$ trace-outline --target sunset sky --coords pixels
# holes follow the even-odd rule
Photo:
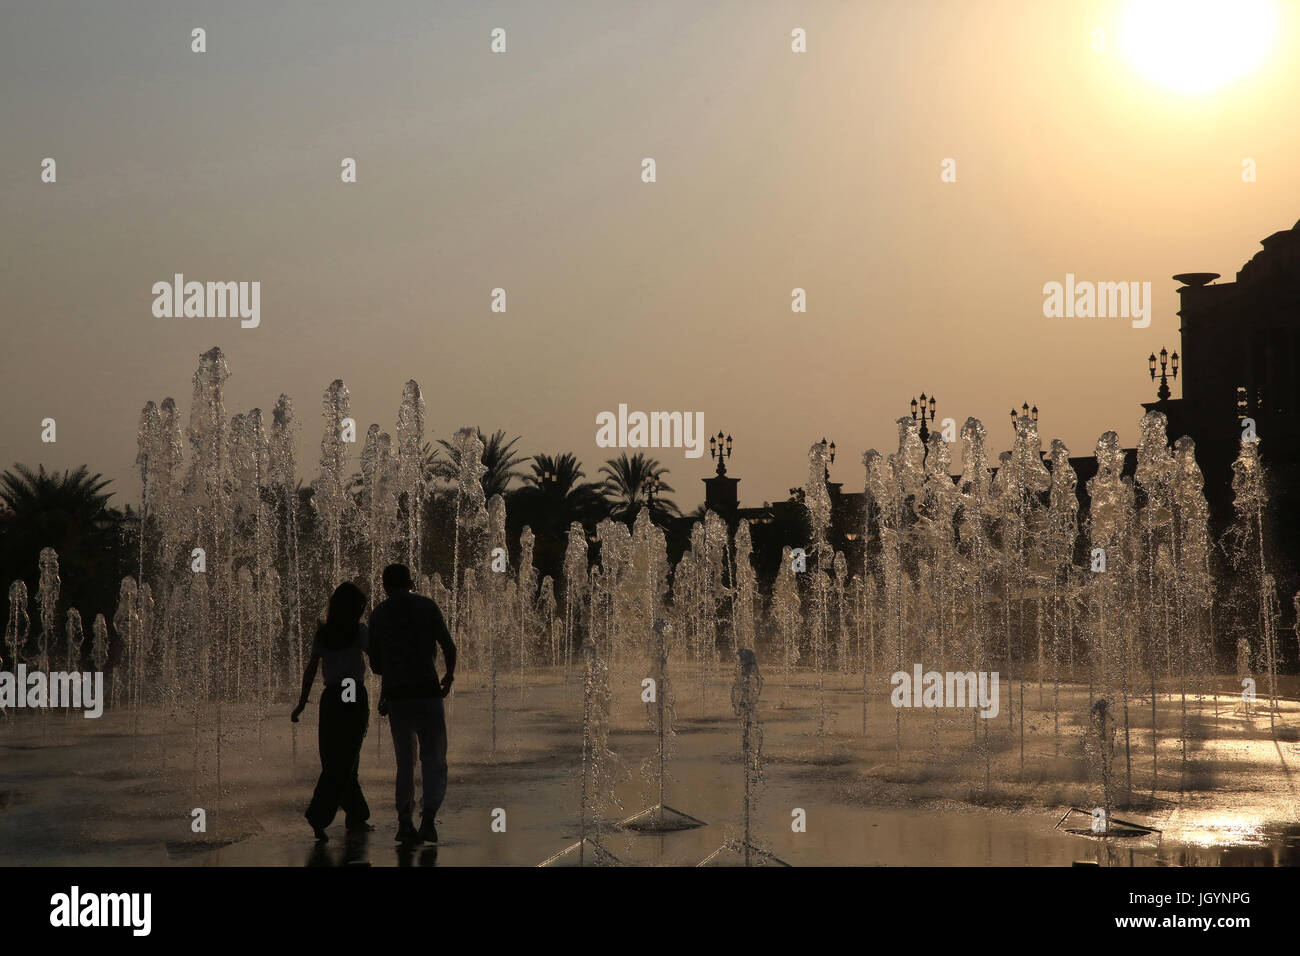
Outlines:
[[[832,478],[860,490],[863,449],[895,450],[895,421],[922,390],[939,396],[938,417],[984,419],[993,459],[1011,440],[1008,410],[1025,400],[1040,407],[1044,448],[1053,436],[1085,455],[1108,428],[1133,445],[1143,402],[1154,399],[1145,356],[1178,345],[1174,272],[1213,271],[1230,280],[1266,236],[1300,220],[1300,3],[1264,3],[1235,30],[1218,23],[1193,63],[1131,2],[764,2],[286,2],[43,2],[8,2],[0,12],[0,395],[0,465],[88,466],[114,479],[118,506],[136,501],[135,430],[142,404],[174,395],[186,417],[198,354],[219,345],[229,360],[228,414],[292,397],[302,424],[299,474],[318,474],[321,394],[333,378],[346,380],[361,434],[372,421],[392,431],[405,380],[422,384],[430,441],[469,423],[522,435],[522,453],[574,451],[592,478],[609,451],[595,446],[596,414],[616,409],[703,411],[706,430],[732,433],[743,507],[783,497],[806,477],[808,445],[826,435],[840,448]],[[261,281],[261,327],[241,330],[237,319],[155,319],[150,288],[178,272],[193,280]],[[1091,281],[1151,281],[1153,320],[1044,318],[1042,285],[1070,274]],[[698,505],[711,462],[662,450],[683,511]],[[340,183],[342,158],[357,159],[358,183]],[[57,419],[58,443],[40,442],[42,418]],[[791,313],[792,288],[807,289],[808,313]],[[489,52],[492,28],[507,30],[507,53]],[[207,53],[190,52],[192,28],[207,29]],[[1199,25],[1190,14],[1163,18],[1173,32]],[[508,312],[489,311],[493,288],[507,290]],[[641,182],[642,158],[656,159],[657,183]],[[807,30],[807,53],[791,52],[793,28]],[[43,158],[57,160],[57,183],[41,182]],[[957,182],[941,182],[941,162],[956,159]],[[1241,181],[1245,158],[1255,160],[1258,182]]]

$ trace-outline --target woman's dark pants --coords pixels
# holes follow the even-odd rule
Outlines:
[[[368,697],[364,685],[357,685],[354,701],[344,702],[341,687],[327,687],[322,694],[318,736],[321,771],[312,800],[305,815],[311,825],[324,829],[333,821],[339,808],[344,811],[346,824],[349,828],[365,824],[370,814],[358,777],[361,748],[368,729],[369,710]]]

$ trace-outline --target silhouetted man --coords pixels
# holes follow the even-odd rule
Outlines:
[[[371,669],[381,676],[381,713],[387,708],[396,759],[396,806],[399,824],[397,839],[401,842],[437,842],[435,816],[445,796],[447,781],[447,735],[442,699],[450,691],[456,662],[456,649],[437,603],[411,591],[413,584],[408,567],[395,563],[384,569],[382,583],[388,598],[374,609],[369,620]],[[414,762],[417,740],[423,780],[423,811],[420,829],[416,831],[412,819],[414,799]],[[434,665],[438,646],[442,647],[447,670],[440,682]]]

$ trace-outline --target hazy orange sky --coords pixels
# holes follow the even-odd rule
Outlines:
[[[742,506],[782,497],[807,476],[806,449],[825,434],[841,449],[832,477],[860,489],[864,448],[894,449],[894,421],[921,390],[939,396],[939,417],[984,419],[994,461],[1011,437],[1007,410],[1025,400],[1041,408],[1041,432],[1086,455],[1109,427],[1132,446],[1143,402],[1154,398],[1145,356],[1178,345],[1174,272],[1214,270],[1230,280],[1266,236],[1300,219],[1300,3],[1278,0],[1270,52],[1241,77],[1204,92],[1162,87],[1121,49],[1126,2],[699,2],[105,3],[8,2],[0,12],[0,308],[1,465],[89,466],[115,479],[118,505],[136,501],[135,430],[142,404],[174,395],[186,417],[198,354],[217,344],[229,359],[228,414],[291,396],[303,423],[299,474],[317,475],[321,393],[333,378],[347,381],[357,424],[393,429],[403,382],[414,377],[424,390],[430,439],[469,423],[522,435],[523,453],[575,451],[592,477],[609,452],[595,445],[595,414],[618,408],[703,411],[707,431],[732,433]],[[237,319],[155,319],[150,286],[179,272],[194,280],[261,281],[261,327],[241,330]],[[1122,319],[1044,319],[1042,286],[1069,274],[1096,281],[1151,281],[1155,312],[1147,330]],[[662,452],[684,511],[699,503],[710,462]],[[340,183],[341,158],[358,160],[358,184]],[[507,53],[489,52],[491,28],[507,30]],[[792,288],[807,289],[808,313],[790,312]],[[57,419],[58,443],[40,442],[42,418]],[[190,30],[207,29],[207,53],[191,53]],[[41,183],[42,158],[57,160],[58,183]],[[489,311],[492,288],[507,290],[508,312]],[[656,159],[658,182],[641,183],[642,157]],[[790,51],[793,28],[807,30],[807,53]],[[1242,159],[1256,160],[1259,181],[1242,183]],[[940,182],[944,158],[956,159],[957,182]]]

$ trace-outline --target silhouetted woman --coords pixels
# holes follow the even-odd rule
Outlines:
[[[368,632],[361,620],[367,602],[362,590],[347,581],[332,592],[325,621],[318,626],[310,659],[304,672],[300,700],[290,718],[295,724],[306,706],[318,667],[322,667],[325,687],[321,699],[318,740],[322,769],[310,804],[305,814],[319,842],[328,840],[325,830],[342,807],[348,831],[368,830],[369,809],[362,792],[358,777],[361,749],[368,728],[369,706],[365,685]]]

